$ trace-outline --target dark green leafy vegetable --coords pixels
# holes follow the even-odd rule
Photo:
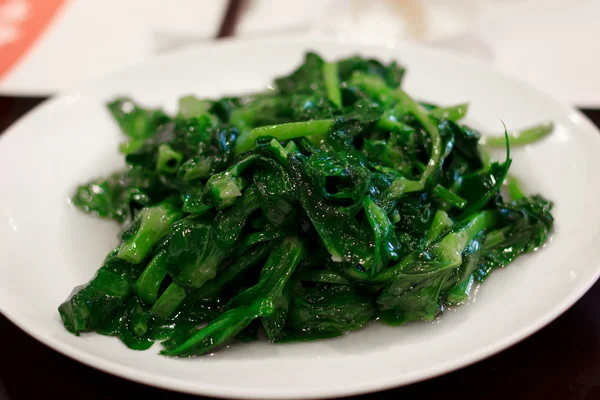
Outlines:
[[[120,97],[108,103],[108,109],[118,124],[123,134],[131,138],[134,147],[140,145],[142,140],[148,139],[155,135],[162,125],[168,123],[171,119],[161,110],[155,110],[145,109],[139,106],[131,99],[127,97]]]
[[[360,329],[371,321],[375,315],[376,308],[372,298],[351,286],[340,284],[320,284],[312,288],[303,288],[297,291],[293,297],[286,325],[285,335],[275,341],[279,342],[304,341],[339,336],[349,331]]]
[[[467,118],[469,104],[441,105],[414,100],[401,86],[406,68],[395,62],[386,65],[377,60],[354,56],[329,62],[310,51],[295,72],[275,78],[273,90],[211,100],[184,95],[174,116],[120,96],[106,105],[127,140],[119,148],[128,166],[122,170],[78,186],[72,196],[72,205],[89,214],[112,220],[122,227],[121,241],[89,282],[76,288],[57,309],[66,329],[74,334],[90,332],[119,337],[130,349],[144,350],[161,340],[162,355],[184,357],[208,354],[233,342],[259,340],[262,330],[272,343],[332,338],[363,327],[376,320],[393,325],[438,318],[447,307],[469,302],[476,287],[496,269],[507,267],[520,256],[544,247],[553,230],[552,202],[537,194],[529,195],[511,171],[510,147],[531,143],[547,136],[554,126],[548,122],[488,139],[461,121]],[[504,162],[493,161],[483,146],[507,148]]]
[[[130,296],[133,289],[133,283],[131,275],[132,270],[131,265],[117,256],[119,250],[115,248],[107,257],[103,265],[97,272],[91,281],[85,285],[77,287],[65,302],[60,305],[59,311],[65,327],[71,332],[78,335],[80,332],[96,330],[112,320],[115,314]]]
[[[159,182],[153,171],[146,171],[137,167],[133,167],[113,174],[106,178],[96,179],[78,187],[72,199],[73,204],[84,212],[100,217],[112,219],[119,223],[124,223],[130,221],[134,214],[142,207],[163,199],[162,190],[158,188]],[[153,191],[157,188],[158,192]]]

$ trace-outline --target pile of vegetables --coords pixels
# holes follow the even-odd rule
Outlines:
[[[449,306],[467,303],[474,288],[495,270],[506,266],[521,255],[543,247],[553,229],[552,203],[539,195],[526,195],[509,171],[511,163],[509,146],[528,144],[550,133],[553,124],[544,123],[526,130],[484,139],[479,132],[460,122],[468,112],[468,104],[445,107],[413,100],[402,88],[404,66],[356,56],[326,63],[318,54],[308,52],[302,65],[289,75],[276,78],[272,90],[215,100],[184,96],[173,116],[160,109],[145,108],[126,97],[116,97],[107,107],[127,139],[119,146],[128,167],[77,187],[71,202],[84,212],[114,221],[122,227],[119,245],[111,251],[91,281],[76,288],[58,309],[66,329],[77,335],[84,331],[119,337],[131,349],[147,349],[160,340],[165,356],[195,356],[210,353],[234,341],[251,341],[265,336],[274,343],[332,338],[363,327],[375,320],[394,325],[420,320],[433,321]],[[485,151],[494,146],[506,147],[506,160],[496,163]]]

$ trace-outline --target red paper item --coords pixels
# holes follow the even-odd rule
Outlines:
[[[10,71],[35,43],[50,23],[66,0],[0,0],[0,80]]]

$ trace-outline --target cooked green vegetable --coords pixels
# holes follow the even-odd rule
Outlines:
[[[529,196],[511,171],[510,147],[534,142],[548,135],[554,126],[549,122],[484,141],[480,133],[461,122],[467,117],[468,104],[444,106],[416,101],[402,87],[404,67],[357,56],[326,63],[318,54],[308,52],[304,63],[289,75],[275,78],[273,90],[236,97],[202,100],[190,95],[182,97],[175,115],[146,108],[123,96],[109,103],[107,107],[128,140],[119,146],[128,168],[76,187],[72,203],[84,212],[116,221],[122,228],[120,245],[111,251],[92,280],[76,289],[58,309],[66,329],[73,333],[92,332],[119,337],[129,348],[142,350],[161,340],[165,356],[196,356],[210,353],[233,342],[257,340],[261,328],[272,343],[323,339],[342,335],[377,320],[394,325],[438,318],[448,306],[468,303],[475,289],[494,269],[506,267],[521,255],[543,248],[553,230],[552,203],[537,194]],[[506,146],[505,161],[494,162],[483,147]]]
[[[520,146],[536,142],[542,139],[551,133],[554,129],[554,123],[547,121],[536,125],[512,132],[508,135],[511,146]],[[485,145],[496,147],[499,146],[504,146],[505,140],[503,136],[486,137]]]

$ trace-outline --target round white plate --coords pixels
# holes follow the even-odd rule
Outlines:
[[[442,374],[474,362],[502,350],[545,326],[580,298],[599,276],[600,266],[596,252],[600,237],[600,192],[597,179],[600,168],[600,132],[577,111],[551,99],[539,91],[480,64],[451,55],[413,46],[379,47],[322,39],[289,38],[239,42],[229,41],[174,54],[69,91],[35,109],[0,138],[0,260],[0,310],[29,334],[56,350],[93,367],[143,383],[185,392],[224,397],[263,398],[307,398],[341,396],[390,388]],[[548,119],[557,124],[554,134],[537,144],[514,150],[512,172],[522,179],[530,192],[538,192],[555,202],[556,231],[548,246],[535,254],[524,256],[504,270],[495,271],[479,290],[474,303],[447,312],[435,323],[415,323],[395,328],[376,324],[340,338],[309,343],[277,345],[264,342],[237,344],[212,356],[190,359],[175,359],[158,356],[159,345],[143,352],[128,350],[119,340],[88,333],[78,338],[64,330],[56,309],[74,287],[90,279],[110,249],[117,244],[117,225],[79,213],[67,201],[76,185],[98,175],[104,175],[124,164],[116,149],[122,137],[103,104],[116,95],[127,94],[149,106],[164,106],[173,111],[178,97],[192,93],[202,96],[232,95],[263,88],[276,76],[296,68],[309,48],[331,59],[356,53],[385,60],[395,59],[409,67],[404,89],[421,99],[444,104],[471,102],[468,122],[489,132],[502,133],[501,119],[511,129]]]

